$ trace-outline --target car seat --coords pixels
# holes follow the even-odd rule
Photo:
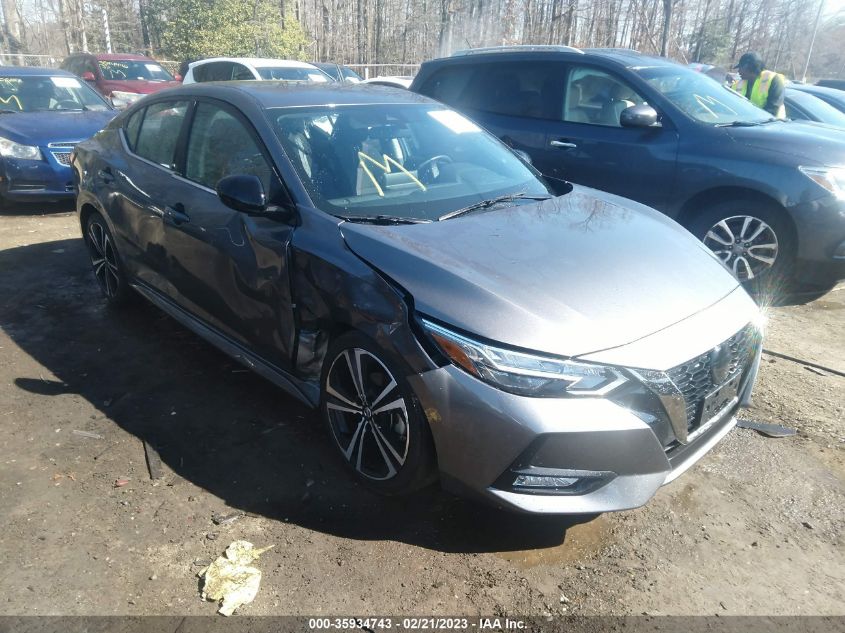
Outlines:
[[[565,100],[564,119],[569,122],[584,123],[589,123],[589,117],[582,107],[584,90],[583,85],[584,78],[569,83],[568,86]]]
[[[610,100],[606,101],[602,106],[601,117],[601,124],[611,126],[620,127],[620,118],[622,111],[636,104],[632,99],[636,97],[634,92],[624,84],[619,83],[615,83],[610,90]]]

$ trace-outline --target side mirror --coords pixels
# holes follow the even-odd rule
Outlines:
[[[174,80],[178,82],[182,82],[183,81],[183,77],[181,74],[177,73],[174,76]]]
[[[517,156],[519,158],[524,162],[529,165],[533,165],[532,159],[529,154],[522,150],[512,148],[512,150]]]
[[[225,177],[218,182],[216,188],[217,195],[225,205],[235,210],[250,214],[264,212],[267,208],[266,196],[260,179],[253,175],[234,175]]]
[[[97,80],[93,72],[89,71],[85,71],[82,75],[82,79],[89,82],[93,82]]]
[[[628,107],[622,111],[620,117],[620,125],[623,127],[655,127],[659,125],[658,118],[658,114],[655,109],[646,104],[641,104]]]

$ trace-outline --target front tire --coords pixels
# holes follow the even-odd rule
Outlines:
[[[321,413],[340,456],[358,481],[381,494],[394,495],[407,494],[432,483],[436,477],[433,442],[427,422],[405,376],[411,373],[402,361],[358,332],[350,332],[338,338],[331,344],[327,353],[321,380]]]
[[[791,284],[794,265],[795,249],[794,238],[783,213],[773,205],[753,200],[738,199],[725,201],[715,204],[698,213],[689,226],[689,230],[711,250],[746,288],[756,293],[766,292],[783,293]]]
[[[98,212],[93,212],[86,219],[84,231],[84,237],[91,261],[93,271],[99,287],[108,304],[114,306],[122,306],[128,303],[132,297],[132,291],[127,281],[121,261],[116,249],[114,239],[103,217]]]

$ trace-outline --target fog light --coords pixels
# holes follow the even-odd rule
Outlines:
[[[535,475],[528,475],[520,474],[515,479],[512,485],[516,488],[565,488],[570,487],[577,483],[580,478],[574,477],[545,476]]]

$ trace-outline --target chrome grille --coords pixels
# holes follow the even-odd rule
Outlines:
[[[65,166],[69,166],[71,161],[71,152],[51,152],[58,163]]]
[[[717,382],[713,377],[713,361],[715,350],[711,350],[689,361],[670,369],[666,373],[684,398],[687,426],[690,431],[697,423],[706,396],[715,389],[746,369],[757,341],[757,337],[754,326],[750,324],[725,341],[728,358],[725,378]]]

